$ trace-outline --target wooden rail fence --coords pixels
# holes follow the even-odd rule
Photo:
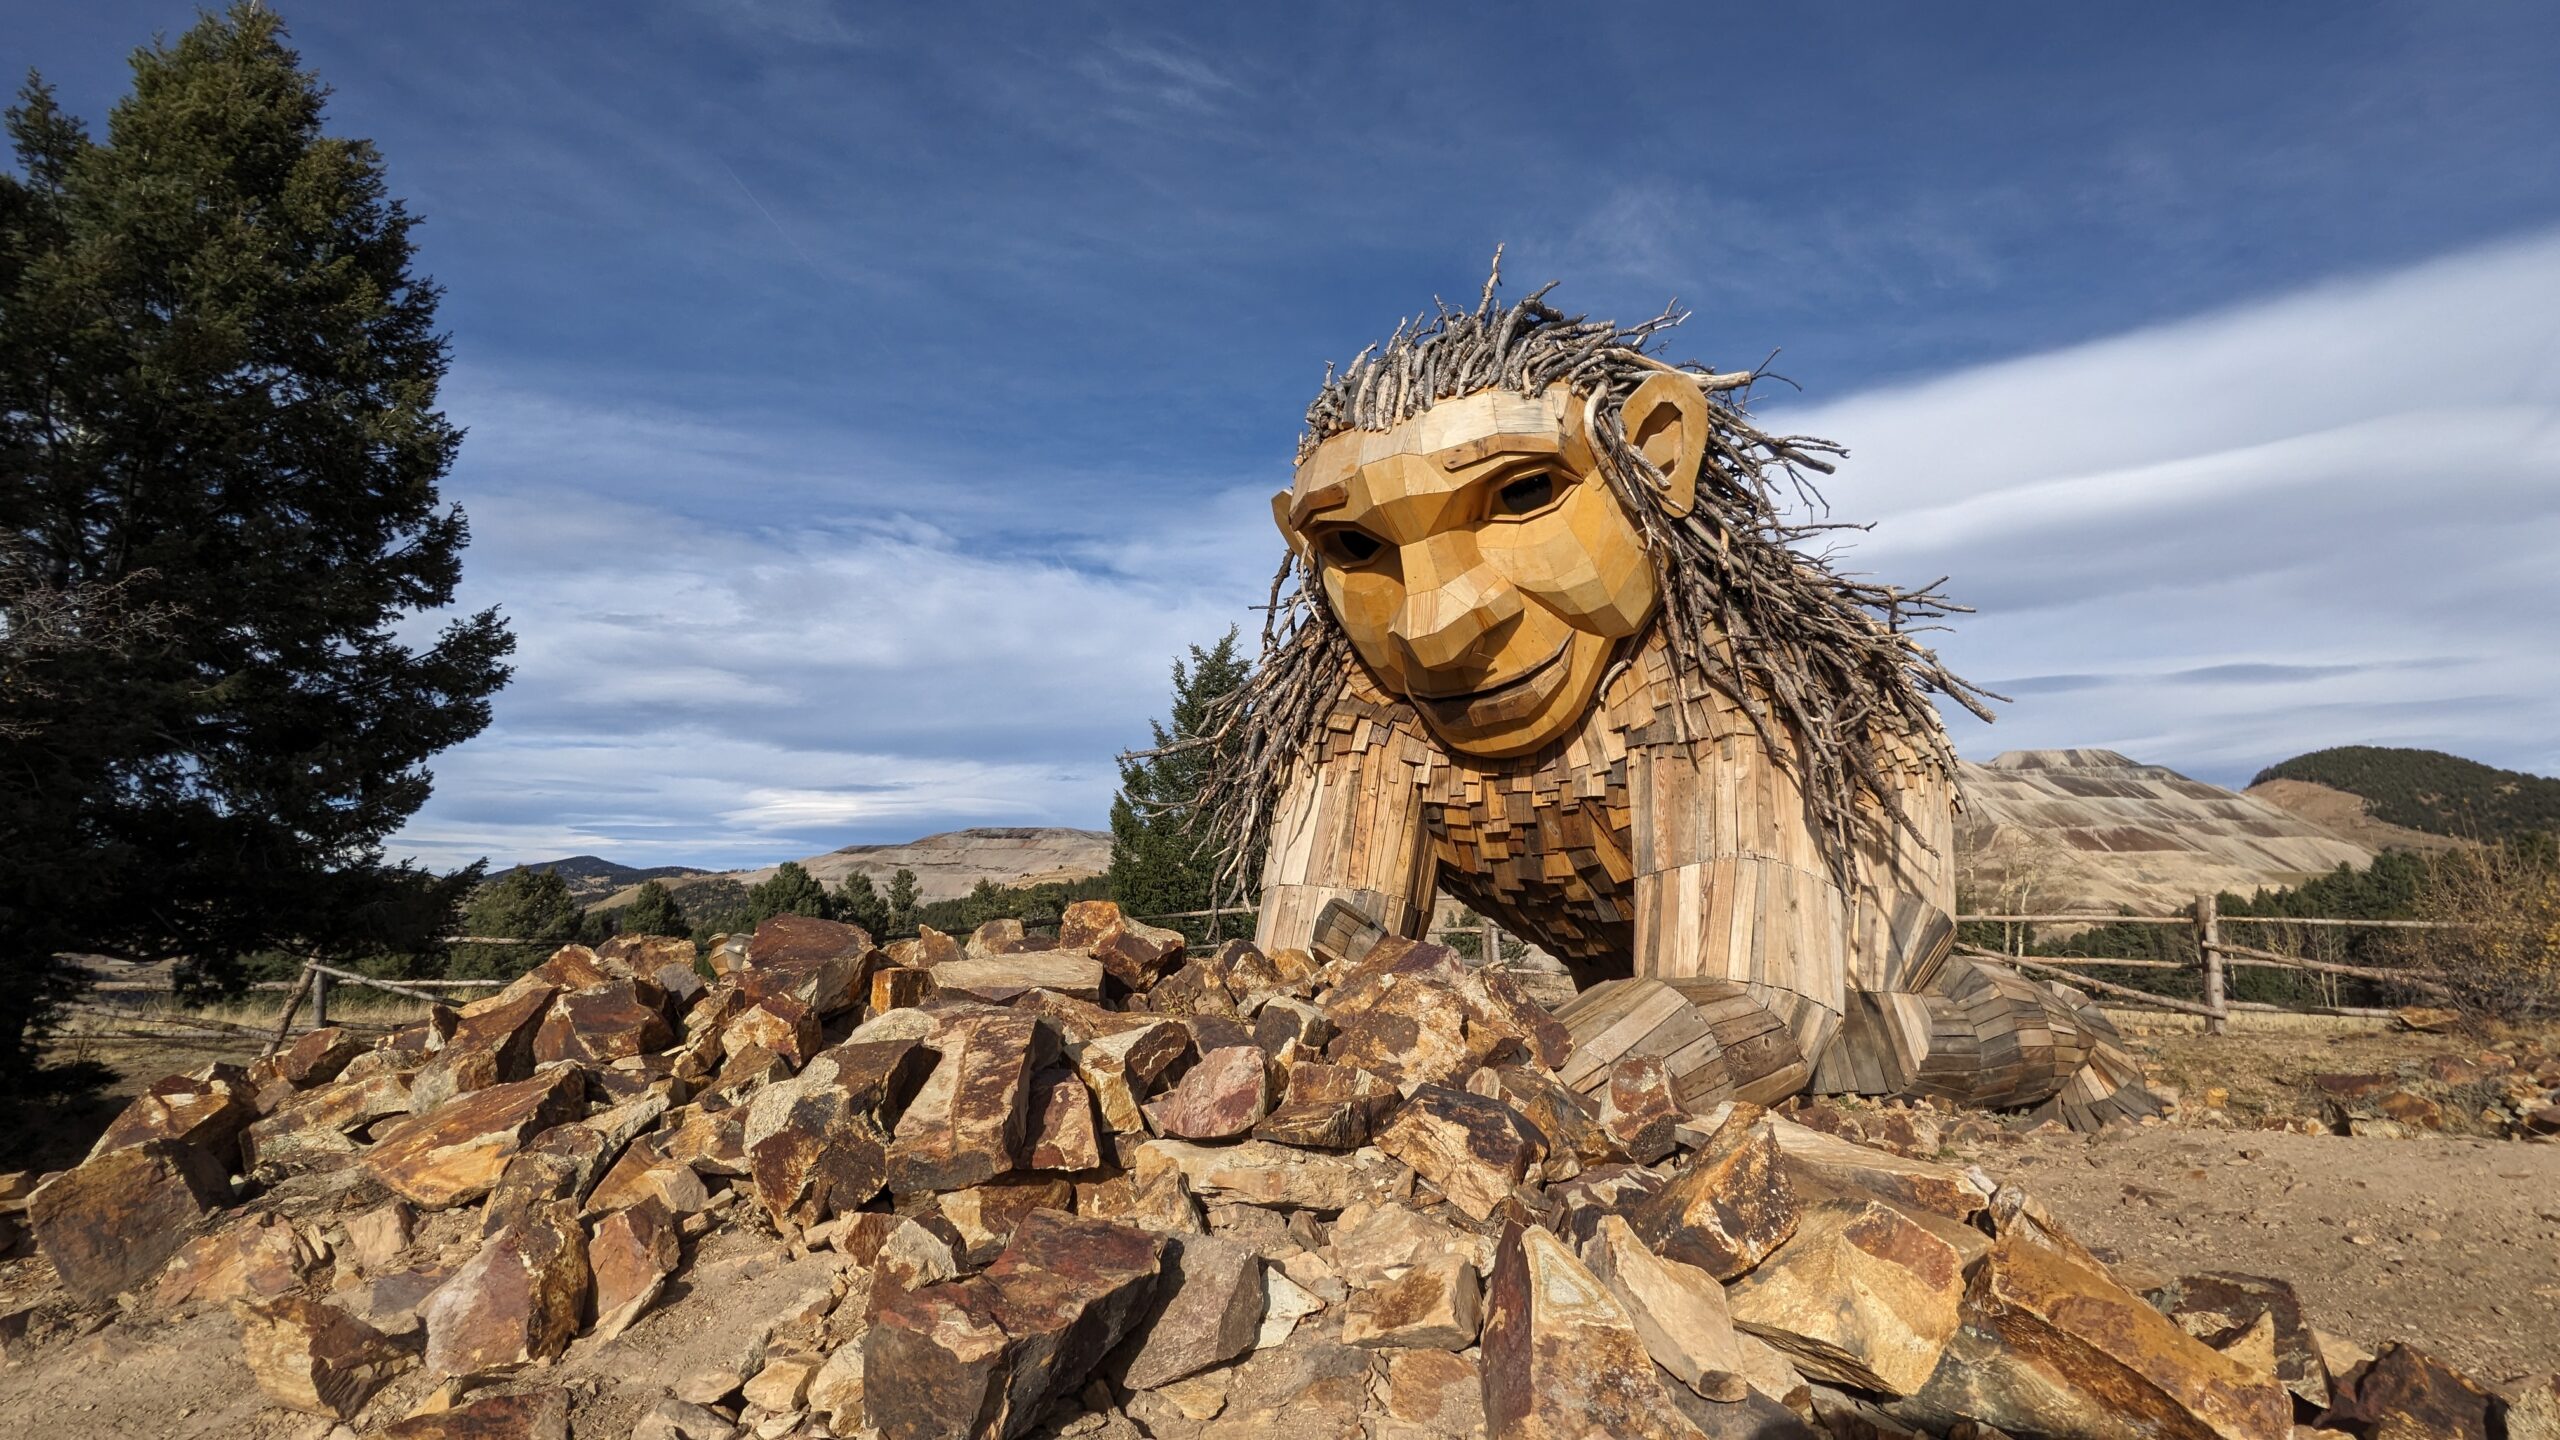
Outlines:
[[[2279,1012],[2382,1018],[2395,1013],[2384,1008],[2309,1005],[2292,1007],[2229,999],[2225,979],[2232,968],[2269,968],[2399,985],[2423,993],[2443,995],[2446,987],[2422,974],[2402,968],[2366,966],[2294,956],[2223,939],[2225,925],[2275,925],[2330,929],[2461,929],[2463,921],[2222,915],[2214,895],[2200,895],[2184,913],[2165,915],[2062,913],[1986,913],[1957,915],[1957,924],[2182,926],[2192,932],[2197,961],[2146,958],[2026,955],[1961,943],[1954,952],[2047,976],[2135,1005],[2198,1016],[2208,1034],[2221,1034],[2234,1011]],[[312,961],[306,961],[297,980],[254,983],[251,990],[288,993],[285,1005],[272,1033],[205,1017],[153,1017],[154,1022],[265,1040],[269,1053],[282,1045],[306,1001],[311,1009],[310,1028],[328,1026],[331,990],[338,985],[355,985],[435,1004],[448,992],[499,988],[498,980],[387,980]],[[2090,968],[2201,972],[2201,1001],[2187,1000],[2077,973]],[[1433,937],[1476,936],[1484,956],[1500,956],[1504,931],[1488,918],[1470,924],[1433,928]],[[1232,907],[1132,917],[1144,921],[1209,920],[1214,934],[1225,918],[1249,913]],[[163,984],[109,981],[90,987],[106,993],[169,993]],[[449,936],[451,944],[532,945],[552,942],[505,937]],[[111,1008],[74,1005],[78,1013],[129,1019]]]

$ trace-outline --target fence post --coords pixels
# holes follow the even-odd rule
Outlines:
[[[1500,959],[1499,931],[1495,921],[1490,916],[1480,916],[1480,963],[1487,966],[1497,965]]]
[[[326,1029],[330,1025],[328,1009],[331,980],[327,973],[314,970],[312,974],[313,981],[312,996],[312,1029]]]
[[[2204,1027],[2207,1034],[2218,1035],[2224,1032],[2228,1011],[2225,989],[2224,957],[2220,947],[2218,927],[2218,897],[2211,892],[2197,896],[2193,909],[2196,937],[2203,974],[2204,1003],[2210,1012]]]

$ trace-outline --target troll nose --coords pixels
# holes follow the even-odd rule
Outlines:
[[[1520,612],[1522,603],[1514,587],[1482,565],[1471,566],[1438,585],[1409,591],[1392,626],[1392,633],[1418,669],[1432,672],[1464,663],[1479,640]]]

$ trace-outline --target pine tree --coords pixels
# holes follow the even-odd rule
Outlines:
[[[1140,916],[1210,909],[1233,897],[1216,893],[1217,854],[1187,829],[1188,804],[1198,792],[1213,757],[1203,751],[1184,754],[1124,757],[1120,763],[1122,786],[1111,807],[1112,852],[1108,876],[1111,893],[1127,912]],[[1212,647],[1189,646],[1187,661],[1178,657],[1172,667],[1173,703],[1169,721],[1150,721],[1155,749],[1205,734],[1210,704],[1243,684],[1251,665],[1239,652],[1238,633],[1232,629]],[[1241,917],[1227,928],[1231,934],[1249,933],[1249,917]],[[1183,927],[1196,936],[1205,935],[1205,924]],[[1258,876],[1258,865],[1248,860],[1247,875]]]
[[[840,883],[832,901],[837,918],[861,928],[876,938],[889,932],[889,908],[867,873],[853,869]]]
[[[33,77],[6,118],[19,173],[0,172],[0,537],[28,591],[0,592],[0,631],[63,597],[107,597],[158,625],[121,645],[57,647],[34,657],[0,703],[0,1073],[28,1064],[62,950],[186,960],[205,980],[232,981],[241,955],[270,945],[338,957],[429,943],[468,884],[382,863],[381,844],[429,795],[428,757],[484,729],[514,641],[493,610],[454,620],[430,639],[411,639],[413,618],[453,601],[468,527],[437,492],[462,436],[435,407],[448,356],[434,323],[438,288],[411,272],[413,218],[388,192],[372,145],[324,133],[325,86],[301,69],[273,12],[245,2],[133,57],[133,87],[96,143]]]
[[[690,928],[683,910],[672,891],[660,881],[653,879],[643,883],[631,904],[620,915],[620,934],[676,937],[690,935]]]
[[[917,922],[918,894],[917,878],[911,869],[900,867],[893,872],[887,894],[887,922],[884,933],[899,936],[914,935]]]
[[[460,977],[510,977],[531,968],[558,946],[585,941],[594,935],[587,917],[566,883],[555,871],[517,868],[478,888],[463,908],[461,924],[468,935],[520,939],[539,943],[520,945],[458,946],[448,969]]]
[[[777,915],[788,914],[827,918],[831,911],[825,888],[796,860],[781,863],[774,875],[752,887],[747,891],[750,913],[758,924]]]

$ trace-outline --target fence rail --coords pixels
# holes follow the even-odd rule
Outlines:
[[[2200,1017],[2209,1034],[2220,1034],[2234,1012],[2285,1012],[2373,1018],[2394,1013],[2381,1008],[2313,1004],[2287,1006],[2229,999],[2226,982],[2230,969],[2276,969],[2395,985],[2438,996],[2448,993],[2441,983],[2412,970],[2319,960],[2224,940],[2224,925],[2286,925],[2320,929],[2443,930],[2474,928],[2462,921],[2223,915],[2213,895],[2200,895],[2185,912],[2176,914],[1978,913],[1955,915],[1956,924],[2182,926],[2193,933],[2197,959],[2027,955],[1960,943],[1954,953],[2000,963],[2138,1005]],[[155,1017],[198,1030],[265,1038],[270,1053],[282,1045],[307,1001],[312,1029],[328,1026],[331,991],[350,984],[428,1003],[442,1003],[442,993],[494,989],[506,982],[494,980],[387,980],[309,960],[294,981],[257,982],[248,988],[288,995],[272,1033],[210,1019]],[[2200,972],[2201,1001],[2184,999],[2078,973],[2090,968]],[[1470,923],[1431,928],[1432,937],[1476,936],[1488,956],[1500,955],[1505,933],[1494,921],[1482,917]],[[1213,924],[1253,912],[1236,907],[1134,916],[1142,921],[1208,920]],[[167,984],[107,980],[90,988],[105,993],[170,993]],[[459,935],[442,938],[450,944],[541,945],[553,942],[517,938]],[[106,1019],[116,1012],[100,1007],[79,1007]]]

